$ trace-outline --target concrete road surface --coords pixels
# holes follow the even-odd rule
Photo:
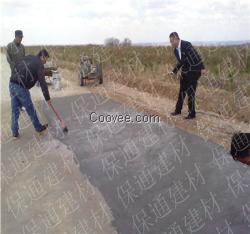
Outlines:
[[[63,134],[52,112],[44,106],[43,111],[50,124],[50,131],[52,135],[65,144],[74,152],[78,160],[82,174],[88,178],[92,185],[98,188],[111,210],[114,219],[113,224],[118,233],[127,234],[143,234],[150,233],[154,234],[197,233],[207,234],[238,233],[245,234],[250,233],[250,171],[248,167],[233,161],[230,155],[220,146],[210,142],[206,142],[202,139],[171,126],[171,123],[156,122],[157,118],[144,117],[144,119],[152,122],[140,122],[143,118],[143,113],[138,113],[124,105],[94,94],[85,94],[80,96],[66,97],[55,99],[54,104],[65,120],[69,130],[67,135]],[[120,123],[116,117],[121,115]]]

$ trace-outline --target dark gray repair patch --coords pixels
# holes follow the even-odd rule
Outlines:
[[[57,126],[53,113],[49,109],[43,108],[51,128],[50,132],[56,137],[73,150],[79,160],[81,172],[87,175],[91,183],[99,189],[111,210],[114,217],[113,224],[118,233],[129,234],[144,234],[148,233],[159,234],[192,233],[214,234],[226,233],[245,234],[250,233],[250,172],[248,168],[239,163],[233,161],[230,155],[220,146],[212,143],[164,123],[93,123],[90,119],[90,113],[94,112],[99,115],[118,114],[128,114],[132,118],[139,113],[134,110],[122,104],[95,94],[85,94],[83,95],[53,99],[53,103],[62,115],[69,130],[68,134],[64,135]]]

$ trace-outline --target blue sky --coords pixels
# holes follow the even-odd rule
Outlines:
[[[239,40],[250,40],[250,0],[244,0],[154,0],[45,0],[1,0],[1,45],[5,45],[12,40],[15,29],[22,29],[24,33],[23,43],[27,45],[38,44],[72,44],[103,43],[106,38],[111,37],[116,37],[121,40],[126,37],[130,38],[134,42],[168,42],[168,36],[171,31],[176,31],[180,33],[181,38],[192,41],[216,41]]]

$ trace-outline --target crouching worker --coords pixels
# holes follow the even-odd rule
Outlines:
[[[246,164],[250,166],[250,133],[237,133],[233,135],[231,145],[231,149],[230,153],[232,156],[234,160],[239,161],[244,164]]]
[[[15,64],[14,71],[10,78],[9,88],[11,99],[11,107],[12,111],[11,124],[11,128],[14,139],[19,137],[19,126],[18,122],[20,111],[20,107],[25,107],[26,111],[30,118],[34,127],[37,132],[43,132],[48,126],[48,124],[42,125],[39,120],[34,106],[31,97],[29,90],[39,81],[44,97],[47,102],[50,102],[50,97],[47,84],[46,83],[44,75],[44,65],[49,57],[48,53],[44,48],[36,56],[30,55],[23,57],[20,61]]]

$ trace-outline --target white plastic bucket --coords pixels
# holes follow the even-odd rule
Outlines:
[[[61,79],[60,75],[58,71],[52,71],[52,81],[53,89],[58,90],[62,89],[61,88]]]

